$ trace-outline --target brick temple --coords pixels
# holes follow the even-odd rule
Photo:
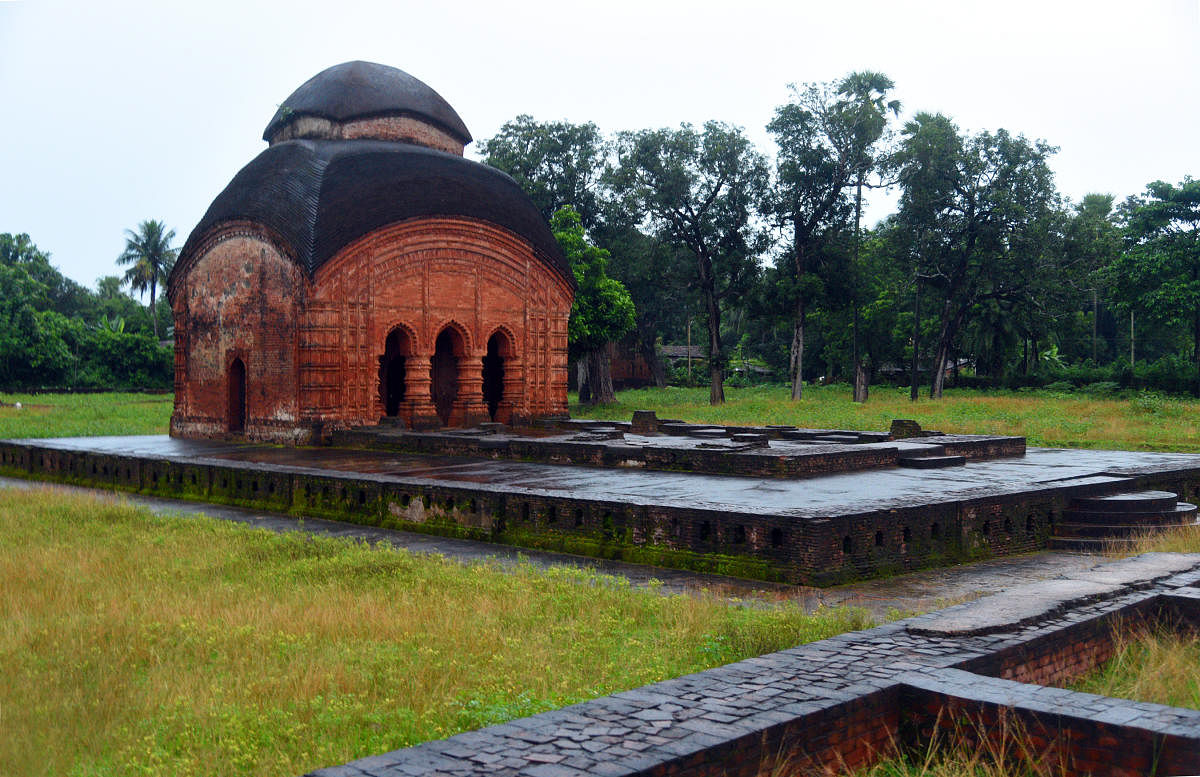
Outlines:
[[[305,444],[331,431],[393,419],[415,429],[467,426],[490,420],[513,423],[567,414],[567,327],[575,280],[544,219],[526,194],[508,175],[462,156],[472,137],[456,111],[428,85],[396,68],[365,62],[349,62],[326,69],[302,85],[282,103],[263,133],[269,147],[235,175],[188,237],[167,285],[175,323],[175,404],[170,434],[182,437],[237,438]]]

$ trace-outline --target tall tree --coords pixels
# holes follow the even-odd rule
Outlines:
[[[570,206],[577,211],[585,229],[590,231],[595,227],[599,209],[599,183],[607,153],[601,133],[594,123],[576,124],[561,121],[541,122],[523,113],[502,126],[495,136],[479,143],[484,162],[509,174],[531,197],[547,222],[561,207]]]
[[[902,190],[898,222],[907,234],[915,275],[940,292],[940,321],[930,394],[940,399],[952,348],[971,307],[987,299],[1007,301],[1033,300],[1053,276],[1058,255],[1051,244],[1062,209],[1046,159],[1056,150],[1041,142],[1032,142],[1003,130],[964,137],[946,116],[920,113],[905,126],[898,161]]]
[[[757,257],[763,244],[754,224],[754,203],[767,184],[767,163],[738,128],[711,120],[700,132],[687,123],[676,130],[666,129],[620,133],[617,142],[618,164],[609,177],[610,184],[631,210],[642,213],[645,223],[665,239],[691,253],[695,268],[693,283],[700,294],[708,335],[711,404],[724,403],[724,364],[726,357],[721,334],[722,310],[729,300],[743,294],[758,272]]]
[[[607,276],[608,252],[591,244],[586,240],[580,216],[572,207],[566,206],[555,213],[551,220],[551,229],[570,264],[578,285],[568,325],[568,343],[574,359],[586,359],[591,392],[589,401],[593,404],[607,404],[615,401],[611,375],[608,344],[622,338],[635,327],[634,306],[629,294],[621,283]]]
[[[177,257],[178,249],[169,246],[175,235],[174,230],[167,229],[164,223],[156,220],[147,220],[139,223],[137,231],[126,230],[126,247],[117,260],[117,264],[130,265],[123,277],[132,289],[139,292],[150,291],[150,311],[155,339],[159,337],[157,322],[156,291],[160,283],[165,283]]]
[[[791,257],[797,281],[790,368],[793,400],[801,399],[803,391],[806,316],[812,293],[813,260],[830,232],[845,224],[852,212],[861,218],[861,190],[876,162],[878,144],[884,136],[888,113],[899,111],[899,104],[886,98],[894,84],[884,75],[872,72],[852,73],[838,83],[808,84],[801,88],[793,86],[793,101],[777,108],[774,117],[767,127],[779,147],[776,164],[776,183],[766,208],[791,235]],[[847,196],[852,185],[857,195],[852,204]]]
[[[1142,195],[1130,197],[1121,207],[1121,217],[1124,224],[1125,250],[1119,254],[1106,271],[1119,305],[1127,311],[1137,310],[1140,318],[1162,325],[1185,327],[1189,332],[1193,347],[1192,356],[1200,379],[1200,182],[1187,176],[1178,186],[1161,181],[1150,183]]]

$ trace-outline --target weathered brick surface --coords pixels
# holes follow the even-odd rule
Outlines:
[[[270,139],[270,145],[292,139],[371,139],[411,143],[462,156],[464,151],[464,143],[425,121],[407,116],[384,116],[340,122],[317,116],[302,115],[282,126]]]
[[[177,285],[174,304],[176,335],[176,410],[172,420],[173,435],[217,438],[229,432],[229,369],[239,357],[247,369],[246,438],[282,442],[307,442],[315,432],[375,422],[384,414],[379,367],[389,333],[400,328],[406,335],[406,395],[399,416],[413,426],[440,426],[431,397],[431,360],[438,334],[449,327],[458,335],[458,396],[448,423],[459,425],[489,418],[483,399],[482,361],[490,338],[499,333],[504,357],[504,391],[496,419],[507,422],[566,414],[566,336],[572,293],[565,281],[521,238],[489,224],[462,218],[423,218],[390,225],[349,245],[319,269],[312,282],[253,225],[234,225],[211,238]]]

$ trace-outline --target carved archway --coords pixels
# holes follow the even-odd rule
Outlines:
[[[407,397],[407,365],[413,354],[413,344],[411,334],[402,326],[397,326],[390,331],[385,341],[384,354],[380,357],[379,380],[379,392],[385,416],[392,417],[400,414],[403,403]]]
[[[431,360],[432,382],[431,393],[436,412],[443,425],[450,424],[459,387],[459,362],[466,354],[464,338],[458,330],[451,326],[445,326],[438,335],[435,341],[434,355]]]
[[[229,433],[244,433],[246,425],[247,408],[246,395],[246,367],[241,358],[235,358],[229,367],[227,381],[228,398],[227,407],[227,428]]]

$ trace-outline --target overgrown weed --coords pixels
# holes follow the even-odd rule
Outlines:
[[[21,775],[295,774],[673,677],[871,625],[865,611],[842,609],[806,615],[797,607],[738,607],[714,596],[667,595],[635,589],[625,580],[573,568],[463,564],[393,549],[296,533],[278,535],[206,518],[159,517],[121,502],[47,491],[9,489],[0,505],[0,707],[0,771]]]
[[[1113,629],[1114,655],[1108,662],[1071,686],[1075,690],[1101,695],[1200,710],[1200,638],[1195,634],[1182,633],[1162,628],[1154,629],[1138,628],[1134,629]]]

